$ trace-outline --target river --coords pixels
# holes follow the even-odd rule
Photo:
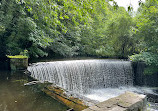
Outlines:
[[[0,111],[65,111],[69,108],[64,105],[60,103],[48,96],[39,89],[36,85],[28,86],[24,86],[24,83],[27,83],[31,79],[27,77],[29,76],[24,75],[23,72],[14,72],[4,71],[0,71]]]

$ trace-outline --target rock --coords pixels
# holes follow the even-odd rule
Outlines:
[[[122,94],[119,96],[115,97],[103,102],[101,102],[84,110],[82,111],[145,111],[146,109],[146,96],[144,95],[142,95],[130,92],[125,92],[127,93]]]

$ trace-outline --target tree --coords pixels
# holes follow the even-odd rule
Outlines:
[[[1,3],[1,27],[1,43],[2,41],[1,46],[5,48],[2,49],[4,53],[3,56],[7,54],[9,54],[13,55],[18,54],[26,49],[29,51],[29,55],[33,57],[43,56],[47,54],[42,51],[43,47],[44,49],[48,44],[49,46],[49,36],[39,27],[38,26],[28,13],[30,13],[26,10],[25,5],[25,3],[21,1],[11,0],[2,0]]]
[[[144,4],[143,3],[139,9],[138,13],[136,17],[136,24],[137,28],[136,33],[136,37],[138,42],[137,47],[138,47],[137,50],[138,54],[131,56],[131,59],[134,61],[144,61],[148,66],[145,71],[146,74],[150,74],[158,71],[157,67],[158,67],[158,32],[158,13],[158,1],[156,0],[147,0]]]
[[[123,58],[129,56],[127,55],[131,55],[134,51],[134,46],[133,33],[131,32],[133,27],[133,22],[132,18],[129,14],[129,13],[125,11],[125,9],[121,7],[122,8],[120,8],[116,11],[115,12],[115,13],[109,23],[109,31],[108,29],[109,34],[112,44],[113,47],[115,51],[116,56],[123,57]]]
[[[124,8],[118,7],[116,2],[114,0],[115,8],[108,3],[104,0],[76,0],[78,1],[70,0],[21,0],[1,0],[1,15],[2,15],[0,23],[1,24],[0,29],[1,39],[0,44],[2,48],[3,56],[7,54],[14,55],[24,51],[24,50],[28,50],[30,58],[36,57],[35,58],[56,54],[66,57],[70,57],[80,55],[85,55],[109,57],[120,57],[124,58],[133,53],[135,49],[135,41],[133,37],[133,24],[132,17],[126,12]]]

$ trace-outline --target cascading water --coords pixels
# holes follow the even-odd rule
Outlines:
[[[35,79],[39,80],[40,81],[47,81],[52,83],[71,92],[80,94],[84,96],[93,100],[102,101],[104,101],[110,98],[115,97],[125,92],[126,91],[130,91],[143,94],[150,94],[157,95],[151,88],[141,87],[133,87],[133,79],[134,79],[133,75],[132,66],[130,61],[116,60],[73,60],[69,61],[65,61],[47,62],[35,63],[28,67],[28,69],[31,73],[31,76]],[[157,103],[150,101],[153,103],[149,103],[153,107],[149,107],[149,110],[154,111],[158,111],[157,108]]]
[[[49,62],[37,63],[32,65],[27,68],[31,72],[31,76],[36,79],[40,81],[47,81],[55,84],[69,91],[73,91],[75,93],[81,93],[81,94],[89,92],[92,89],[98,89],[111,87],[112,88],[123,86],[132,86],[133,84],[133,75],[131,63],[130,61],[112,60],[74,60],[70,61],[63,61]]]

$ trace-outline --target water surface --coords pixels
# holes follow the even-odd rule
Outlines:
[[[126,91],[135,92],[133,93],[143,94],[147,95],[147,111],[158,111],[158,102],[157,104],[158,97],[158,93],[156,92],[154,92],[153,88],[148,87],[129,86],[127,87],[110,88],[96,89],[92,89],[89,94],[87,94],[83,95],[93,100],[98,100],[96,101],[102,102],[109,99],[120,95],[126,92]]]
[[[69,108],[64,105],[58,102],[45,94],[39,89],[38,89],[36,85],[32,86],[24,86],[24,83],[28,82],[30,79],[25,75],[21,72],[12,72],[0,71],[0,111],[65,111]]]

